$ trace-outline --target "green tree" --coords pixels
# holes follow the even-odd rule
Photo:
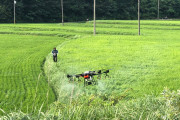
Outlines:
[[[61,22],[61,4],[60,0],[15,0],[17,1],[16,8],[16,18],[17,22]],[[137,19],[137,0],[97,0],[96,3],[96,15],[97,19]],[[87,19],[92,20],[93,18],[93,0],[70,0],[66,1],[64,0],[64,18],[65,22],[74,21],[84,21]],[[180,18],[180,0],[160,0],[160,18],[165,18],[166,16],[169,18]],[[144,19],[153,19],[157,18],[157,0],[141,0],[141,18]],[[10,0],[1,0],[0,3],[0,22],[12,23],[13,21],[13,0],[9,1]]]

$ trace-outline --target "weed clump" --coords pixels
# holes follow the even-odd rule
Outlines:
[[[108,101],[108,102],[94,96],[92,96],[81,98],[77,100],[77,99],[70,104],[65,104],[57,101],[52,104],[47,112],[41,112],[41,111],[37,114],[31,114],[27,113],[27,114],[20,111],[14,112],[0,117],[2,120],[5,119],[71,119],[75,120],[84,119],[86,120],[91,119],[153,119],[157,120],[161,119],[166,120],[171,119],[180,119],[180,90],[176,91],[171,91],[166,88],[159,97],[152,96],[146,96],[143,98],[136,99],[128,101],[119,101],[117,105],[112,105],[114,100]]]

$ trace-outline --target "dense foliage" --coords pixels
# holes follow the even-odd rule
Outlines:
[[[16,14],[17,22],[61,22],[61,4],[60,0],[45,0],[47,1],[41,0],[17,0],[16,9]],[[97,19],[137,19],[137,0],[97,0],[97,9],[96,13]],[[90,19],[90,21],[93,17],[93,0],[64,0],[64,15],[65,21],[85,21],[86,19]],[[180,18],[180,0],[160,0],[160,18],[165,18],[166,16],[169,18]],[[157,0],[142,0],[141,3],[141,18],[144,19],[153,19],[157,18],[157,11],[158,9]],[[13,0],[9,1],[10,0],[1,0],[0,3],[0,22],[13,22]]]
[[[139,119],[139,120],[143,119],[164,120],[179,120],[180,118],[180,111],[179,113],[180,105],[180,91],[174,91],[172,92],[167,89],[165,89],[160,97],[156,98],[153,96],[147,96],[143,98],[130,101],[126,102],[122,102],[116,105],[117,106],[113,106],[110,104],[105,104],[101,103],[98,99],[86,98],[83,104],[79,103],[79,101],[76,101],[75,103],[67,105],[63,104],[62,103],[57,101],[52,104],[50,108],[47,112],[42,112],[40,109],[38,115],[37,114],[33,114],[25,113],[19,110],[7,114],[1,109],[0,110],[1,111],[5,113],[5,115],[4,116],[0,116],[0,119],[5,120],[9,119],[16,120],[27,120],[38,119],[42,120],[46,119],[51,120],[59,120],[63,119],[74,120],[96,120],[103,119],[120,120],[118,119],[126,120],[135,119],[135,120]]]

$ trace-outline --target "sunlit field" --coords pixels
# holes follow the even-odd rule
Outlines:
[[[53,119],[143,119],[176,119],[180,118],[180,105],[179,100],[180,98],[178,90],[180,89],[180,39],[179,35],[180,31],[180,22],[164,20],[154,21],[147,20],[141,21],[141,36],[138,36],[138,30],[137,21],[123,20],[125,21],[111,20],[102,20],[97,22],[97,34],[93,37],[93,22],[75,23],[67,23],[63,26],[60,24],[0,24],[0,65],[0,102],[1,114],[6,116],[6,113],[15,112],[16,115],[8,114],[10,118],[22,118],[26,116],[30,118]],[[99,70],[101,69],[111,69],[108,77],[103,76],[99,79],[95,76],[97,84],[84,87],[83,79],[73,81],[69,81],[66,77],[67,73],[72,75],[81,73],[85,71],[94,70]],[[58,58],[58,62],[54,63],[52,59],[51,49],[56,46],[59,51]],[[39,114],[30,115],[31,112]]]
[[[54,37],[53,39],[50,37],[28,35],[6,34],[1,34],[0,37],[0,64],[1,62],[0,71],[0,108],[6,111],[14,110],[19,108],[25,111],[35,111],[39,110],[40,106],[47,107],[47,103],[51,103],[51,102],[55,101],[56,97],[54,92],[52,88],[48,84],[46,76],[44,75],[43,64],[45,60],[46,56],[51,50],[55,46],[63,42],[65,38]]]

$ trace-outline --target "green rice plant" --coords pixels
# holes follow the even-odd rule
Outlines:
[[[50,97],[49,101],[45,104],[46,105],[42,108],[45,109],[47,105],[55,100],[55,95],[51,87],[46,85],[47,83],[47,79],[44,75],[39,78],[39,85],[37,88],[36,86],[38,78],[38,74],[43,72],[43,69],[41,67],[46,56],[46,54],[50,52],[52,48],[58,44],[63,42],[65,38],[54,37],[54,40],[50,37],[39,37],[28,35],[30,36],[21,35],[23,36],[15,35],[1,35],[0,38],[0,53],[1,51],[0,60],[1,64],[0,69],[0,85],[1,91],[0,104],[0,108],[4,110],[5,111],[12,111],[16,108],[20,108],[25,112],[28,106],[29,112],[35,110],[29,108],[32,108],[32,105],[37,107],[38,110],[40,106],[45,100],[46,102],[46,95],[48,88],[50,95],[47,97]]]
[[[137,21],[119,20],[103,20],[97,22],[97,35],[92,37],[93,29],[93,22],[79,23],[67,23],[63,26],[60,24],[0,24],[0,62],[2,63],[0,67],[0,102],[1,114],[5,115],[3,119],[7,117],[12,118],[11,111],[18,111],[13,113],[19,119],[109,119],[179,119],[179,108],[172,107],[178,104],[177,100],[177,96],[166,98],[157,98],[166,86],[171,90],[179,90],[179,62],[180,58],[179,39],[179,21],[175,21],[143,20],[141,26],[141,36],[137,36],[138,30]],[[70,74],[74,74],[81,73],[88,70],[111,69],[110,74],[110,78],[105,78],[103,75],[101,80],[94,78],[98,81],[98,85],[83,87],[83,81],[69,82],[65,75]],[[57,63],[53,63],[51,54],[50,53],[53,47],[58,46],[59,54]],[[172,100],[174,97],[176,100],[170,104],[166,101]],[[170,92],[169,94],[174,94]]]
[[[21,112],[22,111],[13,112],[1,117],[2,120],[7,119],[48,119],[52,120],[56,119],[60,120],[61,119],[78,120],[81,119],[85,120],[100,119],[111,119],[115,120],[124,119],[152,119],[157,120],[161,119],[163,120],[174,119],[178,119],[180,118],[180,114],[179,109],[180,109],[179,102],[180,96],[179,91],[175,92],[176,91],[171,91],[166,88],[162,93],[162,95],[158,97],[150,96],[146,96],[143,98],[139,98],[135,100],[127,101],[122,101],[115,106],[113,106],[110,104],[102,104],[102,102],[100,99],[92,97],[91,95],[91,98],[84,98],[87,100],[84,100],[83,104],[79,101],[74,101],[74,103],[72,104],[66,105],[62,103],[57,101],[52,104],[51,103],[50,111],[49,109],[46,113],[39,111],[39,115],[34,115]],[[2,108],[1,111],[3,111]]]
[[[128,35],[120,36],[111,34],[111,31],[115,32],[115,28],[111,28],[101,29],[104,33],[100,33],[96,37],[90,36],[85,37],[69,42],[64,45],[57,48],[61,51],[60,60],[57,64],[53,64],[51,59],[49,55],[45,64],[45,70],[47,74],[48,70],[50,72],[51,80],[55,89],[58,94],[58,101],[66,106],[70,105],[71,97],[71,91],[74,90],[73,101],[80,101],[80,105],[86,103],[87,99],[85,98],[90,98],[94,96],[91,103],[93,111],[98,105],[103,106],[111,105],[115,106],[122,102],[126,103],[126,101],[133,101],[139,98],[142,98],[146,95],[151,95],[158,96],[161,92],[166,86],[172,90],[175,90],[179,89],[179,81],[178,83],[180,77],[178,72],[179,68],[178,62],[179,60],[179,38],[177,34],[180,31],[177,29],[173,29],[174,22],[171,27],[171,21],[163,24],[164,28],[157,30],[162,26],[158,26],[158,21],[153,24],[148,23],[142,24],[145,26],[150,26],[152,25],[155,29],[149,29],[149,27],[142,29],[143,34],[142,36]],[[92,86],[83,87],[83,82],[68,82],[68,79],[66,77],[67,74],[76,74],[84,72],[82,71],[105,69],[110,69],[113,68],[110,72],[111,77],[107,79],[103,78],[100,80],[98,80],[98,85]],[[142,111],[137,114],[134,109],[132,111],[132,116],[128,113],[124,119],[135,119],[142,118],[146,119],[155,117],[156,118],[154,114],[144,114]],[[106,119],[95,114],[96,118],[91,118],[93,119]],[[105,115],[113,109],[112,108],[107,111],[103,111]],[[108,35],[104,35],[105,31],[110,33]],[[52,66],[47,70],[47,65]],[[75,106],[79,106],[77,102],[75,102]],[[106,118],[112,118],[111,114]],[[68,115],[72,113],[70,113],[62,113]],[[127,28],[127,31],[133,32]],[[94,112],[89,115],[93,116]],[[88,111],[84,112],[88,114]],[[78,119],[69,117],[72,119]],[[89,106],[87,109],[90,110]],[[73,23],[74,27],[76,25]],[[122,23],[117,23],[120,25]],[[178,28],[178,21],[177,26]],[[66,109],[70,108],[63,108]],[[135,28],[134,31],[135,34]]]

